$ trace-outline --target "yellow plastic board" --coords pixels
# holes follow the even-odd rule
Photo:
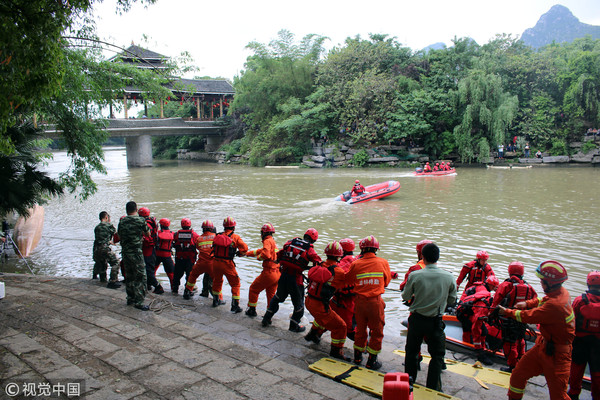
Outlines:
[[[337,360],[328,358],[324,358],[308,366],[309,369],[337,381],[378,396],[382,396],[384,379],[384,373],[374,371]],[[439,400],[443,399],[458,400],[458,398],[426,388],[419,385],[414,385],[413,391],[415,400]]]
[[[455,360],[445,359],[447,371],[459,374],[464,376],[476,378],[486,383],[509,389],[510,373],[490,368],[482,367],[484,368],[476,368],[472,365],[467,363],[461,362]],[[424,363],[429,364],[431,357],[422,353]],[[393,350],[394,353],[405,357],[405,352],[402,350]]]

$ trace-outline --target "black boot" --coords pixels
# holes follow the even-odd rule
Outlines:
[[[156,287],[155,288],[153,292],[155,294],[163,294],[164,292],[164,288],[160,284]]]
[[[298,322],[292,319],[293,320],[290,320],[289,330],[293,332],[299,333],[304,332],[306,328]]]
[[[239,307],[239,299],[233,299],[232,302],[231,308],[231,312],[235,313],[239,313],[243,311],[242,308]]]
[[[363,353],[361,350],[355,349],[354,352],[354,360],[353,360],[355,364],[359,365],[362,363],[363,357]]]
[[[314,342],[315,344],[319,344],[320,342],[320,337],[317,330],[312,327],[308,334],[304,337],[305,340]]]
[[[203,288],[203,289],[199,295],[199,296],[208,298],[209,296],[209,290]]]
[[[99,275],[100,279],[100,282],[105,283],[107,282],[107,275],[105,271],[104,273],[100,273]]]
[[[222,300],[219,299],[219,295],[213,295],[213,301],[212,306],[214,307],[218,307],[218,306],[226,304],[226,302]]]
[[[114,282],[110,282],[107,284],[107,288],[116,289],[120,288],[121,286],[121,284],[119,282],[115,281]]]
[[[263,318],[261,323],[263,327],[267,327],[267,326],[271,325],[272,321],[271,322],[272,316],[275,314],[271,311],[269,310],[268,309],[263,317]]]
[[[378,356],[374,354],[370,354],[365,366],[366,366],[366,368],[373,370],[377,370],[381,368],[382,364],[381,362],[377,361],[377,358]]]
[[[256,307],[251,307],[250,305],[244,314],[250,317],[255,317],[257,316]]]
[[[477,352],[477,360],[484,364],[485,365],[493,365],[493,362],[488,353],[483,349],[478,349]]]
[[[349,360],[344,354],[344,348],[342,347],[336,347],[332,345],[330,351],[329,355],[334,358],[339,359],[345,361],[349,361]]]
[[[512,373],[513,369],[513,367],[507,366],[505,367],[501,367],[500,370],[504,372]]]
[[[183,299],[188,300],[192,298],[193,297],[193,293],[189,289],[185,288],[183,295]]]

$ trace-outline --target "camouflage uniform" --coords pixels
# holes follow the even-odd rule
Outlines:
[[[102,280],[106,280],[106,275],[108,264],[111,264],[110,282],[116,282],[118,279],[118,273],[119,263],[117,257],[110,247],[109,243],[112,239],[116,231],[115,227],[109,222],[101,222],[94,228],[95,238],[93,249],[93,256],[94,264],[93,275],[94,277],[99,274]]]
[[[118,226],[118,232],[122,248],[122,260],[124,265],[125,275],[125,281],[127,297],[127,303],[141,306],[145,298],[147,282],[145,264],[142,249],[142,238],[145,233],[149,233],[149,229],[144,218],[136,215],[129,215],[121,219]]]

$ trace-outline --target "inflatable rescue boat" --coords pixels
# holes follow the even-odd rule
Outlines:
[[[422,168],[417,168],[415,172],[413,174],[416,176],[443,176],[447,175],[456,174],[456,172],[455,168],[451,168],[450,170],[444,170],[428,172],[424,172]]]
[[[352,204],[360,203],[382,198],[389,196],[397,192],[400,188],[400,183],[396,181],[388,181],[376,184],[365,187],[365,193],[358,195],[354,194],[350,191],[347,191],[335,198],[336,201],[341,201]]]

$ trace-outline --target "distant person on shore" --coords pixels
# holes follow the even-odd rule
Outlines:
[[[587,276],[587,282],[588,290],[574,300],[572,306],[575,314],[576,326],[576,336],[573,342],[573,350],[568,394],[571,399],[579,399],[579,394],[581,393],[583,376],[587,365],[589,365],[592,384],[592,399],[600,399],[600,271],[590,271]]]
[[[525,158],[529,158],[530,156],[530,146],[528,142],[527,142],[525,146],[524,151]]]
[[[365,187],[362,184],[361,185],[359,180],[356,180],[354,185],[351,191],[351,195],[355,195],[354,194],[357,196],[364,194],[366,191]]]
[[[415,383],[417,378],[420,349],[424,339],[427,338],[428,351],[431,356],[426,383],[426,387],[438,391],[442,391],[441,373],[444,364],[445,350],[445,339],[444,324],[442,320],[442,315],[448,306],[454,306],[457,297],[456,286],[451,273],[437,267],[439,256],[439,247],[433,243],[428,243],[422,249],[422,256],[426,268],[411,273],[402,295],[403,300],[411,302],[409,309],[411,313],[409,317],[408,330],[406,342],[405,371]]]
[[[93,279],[100,278],[100,282],[107,282],[107,269],[109,264],[111,267],[110,278],[107,287],[113,289],[118,289],[121,285],[118,281],[119,261],[117,257],[110,247],[113,242],[113,238],[116,230],[110,219],[110,215],[106,211],[102,211],[99,215],[100,222],[94,229],[95,238],[93,248],[94,269],[93,270]]]
[[[498,147],[498,157],[499,159],[503,159],[504,157],[504,146],[503,144],[499,144]]]
[[[569,399],[567,391],[571,367],[572,344],[575,336],[575,317],[572,306],[569,293],[562,285],[568,278],[566,268],[556,261],[544,261],[537,267],[536,274],[539,278],[545,295],[542,299],[537,298],[515,304],[515,309],[509,309],[499,306],[499,315],[528,324],[539,324],[540,335],[538,335],[534,346],[524,354],[517,364],[511,375],[508,394],[509,399],[518,400],[522,399],[528,380],[533,377],[544,374],[551,399]]]
[[[538,159],[542,158],[542,153],[539,149],[536,153],[536,158],[538,158]]]
[[[150,236],[150,230],[144,218],[139,216],[136,202],[131,201],[126,204],[126,209],[127,215],[120,220],[117,231],[119,236],[122,249],[122,257],[125,273],[125,282],[127,297],[127,304],[143,311],[148,311],[149,307],[143,304],[147,288],[146,268],[142,251],[142,238]]]

